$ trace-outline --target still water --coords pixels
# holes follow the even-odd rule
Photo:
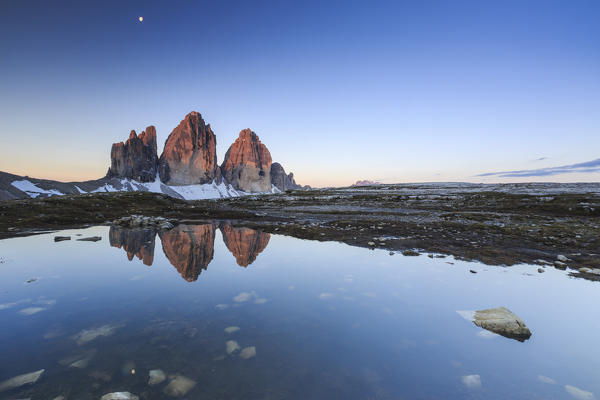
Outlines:
[[[410,257],[331,242],[306,241],[222,224],[182,225],[168,232],[95,227],[0,241],[0,382],[22,374],[44,370],[37,381],[17,387],[0,383],[0,398],[15,399],[98,399],[109,392],[128,391],[144,399],[186,398],[191,399],[593,399],[600,394],[600,351],[597,346],[600,329],[600,283],[569,277],[568,272],[549,268],[538,274],[537,266],[493,267],[446,258]],[[461,317],[456,311],[484,309],[505,306],[522,318],[534,335],[523,343],[487,332]],[[100,235],[101,241],[88,242],[75,239]],[[53,242],[56,235],[71,236],[69,241]]]

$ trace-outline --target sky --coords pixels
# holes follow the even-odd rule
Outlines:
[[[555,181],[600,181],[600,2],[595,0],[411,1],[179,1],[173,2],[131,1],[84,2],[4,0],[0,12],[0,170],[33,177],[70,181],[103,177],[109,167],[111,143],[125,140],[132,129],[139,133],[149,125],[156,125],[160,152],[171,130],[192,110],[200,112],[217,136],[218,164],[241,129],[251,128],[288,172],[293,171],[298,183],[316,186],[342,186],[363,178],[387,183],[442,181],[492,182]]]

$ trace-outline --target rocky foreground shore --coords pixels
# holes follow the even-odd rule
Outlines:
[[[102,193],[0,202],[0,237],[4,238],[43,230],[111,223],[116,220],[133,215],[158,216],[180,223],[205,222],[209,220],[226,220],[236,225],[307,239],[325,241],[339,241],[355,246],[383,249],[406,254],[452,255],[460,259],[475,260],[491,265],[540,264],[540,272],[548,266],[564,269],[571,268],[575,274],[600,281],[600,185],[455,185],[396,185],[302,191],[288,191],[282,194],[249,196],[219,200],[185,201],[154,193]]]

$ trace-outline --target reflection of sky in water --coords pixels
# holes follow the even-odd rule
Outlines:
[[[222,230],[215,228],[213,258],[195,281],[189,281],[172,264],[173,257],[191,252],[179,247],[167,258],[158,235],[151,267],[134,257],[130,263],[124,250],[109,246],[108,227],[95,227],[80,232],[104,237],[101,242],[52,242],[53,234],[0,241],[0,254],[6,262],[0,265],[0,381],[23,373],[47,369],[36,384],[8,394],[51,397],[70,392],[72,398],[95,398],[112,391],[146,392],[147,398],[163,398],[168,381],[148,387],[148,370],[160,369],[198,382],[186,397],[259,398],[424,398],[563,399],[589,392],[600,394],[600,359],[595,345],[600,328],[599,283],[569,278],[566,272],[550,269],[539,275],[536,267],[500,268],[456,261],[396,255],[338,244],[306,241],[275,235],[265,242],[253,237],[252,248],[262,250],[255,254],[244,254],[243,244],[222,241]],[[530,340],[522,343],[483,331],[461,317],[456,311],[490,308],[504,305],[522,318],[534,333]],[[78,231],[65,231],[74,238]],[[195,253],[205,258],[206,250]]]

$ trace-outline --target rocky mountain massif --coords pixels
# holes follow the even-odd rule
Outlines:
[[[82,182],[62,182],[29,178],[0,172],[0,200],[43,197],[56,195],[124,191],[147,191],[161,193],[178,198],[191,200],[240,196],[251,193],[274,193],[287,190],[306,189],[296,183],[292,174],[287,175],[280,163],[272,163],[271,153],[251,129],[243,129],[236,140],[230,147],[221,166],[217,164],[216,147],[216,135],[198,112],[194,111],[188,114],[168,136],[160,158],[157,153],[157,134],[154,126],[149,126],[138,135],[132,130],[127,141],[112,144],[108,174],[101,179]]]

